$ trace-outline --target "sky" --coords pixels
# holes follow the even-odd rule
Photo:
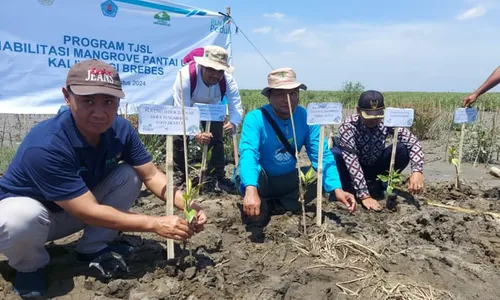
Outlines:
[[[412,1],[390,0],[351,0],[347,1],[331,0],[286,1],[280,0],[265,1],[217,0],[185,0],[176,2],[209,10],[224,12],[226,6],[231,6],[231,15],[241,31],[237,34],[232,33],[232,57],[235,70],[234,75],[240,89],[262,89],[267,83],[266,77],[271,68],[290,67],[296,71],[298,79],[306,84],[309,90],[340,90],[344,81],[360,82],[367,89],[376,89],[382,91],[474,92],[500,63],[500,30],[500,0],[426,0]],[[241,33],[242,31],[269,62],[270,67]],[[491,91],[500,91],[499,87]]]

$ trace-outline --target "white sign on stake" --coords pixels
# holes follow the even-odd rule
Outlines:
[[[210,121],[223,122],[225,118],[226,114],[226,105],[214,104],[207,104],[195,103],[195,106],[199,108],[200,114],[200,120],[203,121]]]
[[[465,123],[471,123],[475,122],[478,112],[477,108],[457,108],[454,115],[454,123],[460,124]]]
[[[164,105],[153,105],[143,104],[139,106],[139,133],[143,134],[160,135],[183,135],[184,129],[183,130],[182,108],[180,107]],[[200,133],[199,122],[200,124],[200,113],[197,107],[184,107],[186,122],[186,135],[195,135]]]
[[[387,127],[410,127],[413,125],[414,117],[414,109],[410,108],[403,109],[401,108],[386,108],[385,110],[384,125]]]
[[[334,102],[322,102],[318,103],[309,103],[307,106],[307,125],[319,125],[336,124],[340,124],[342,120],[342,104]]]

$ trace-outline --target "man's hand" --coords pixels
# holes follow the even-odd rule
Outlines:
[[[210,132],[204,132],[200,133],[195,136],[195,140],[199,143],[205,145],[210,143],[213,136],[212,135]]]
[[[380,211],[382,210],[382,208],[378,202],[378,201],[369,196],[370,197],[365,198],[361,200],[363,205],[367,209],[369,210]]]
[[[236,131],[236,125],[235,125],[232,123],[228,122],[224,124],[223,129],[226,134],[234,134]]]
[[[256,187],[252,186],[248,186],[245,192],[245,196],[243,200],[243,210],[246,215],[250,217],[256,217],[260,216],[260,212],[261,200],[258,194],[258,191]]]
[[[189,226],[186,220],[176,215],[168,215],[170,216],[158,217],[156,220],[154,227],[154,232],[161,236],[166,238],[184,241],[190,238],[194,233],[192,229]]]
[[[353,195],[350,193],[346,192],[341,189],[336,189],[335,191],[335,195],[336,199],[344,204],[348,209],[349,213],[353,213],[356,208],[356,203],[354,195]]]
[[[413,172],[410,177],[409,179],[408,188],[409,192],[413,194],[421,194],[424,188],[423,175],[421,172]]]
[[[196,217],[193,221],[192,224],[192,228],[196,234],[204,230],[204,225],[205,225],[207,221],[207,217],[205,213],[199,205],[193,202],[190,207],[197,211]]]
[[[468,96],[463,99],[463,105],[465,108],[469,107],[476,101],[479,96],[478,94],[474,93],[472,93],[472,94]]]

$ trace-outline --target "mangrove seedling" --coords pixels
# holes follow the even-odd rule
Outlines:
[[[196,210],[192,209],[190,204],[199,194],[199,192],[201,185],[199,184],[194,187],[193,186],[191,178],[187,178],[186,186],[186,190],[183,194],[184,204],[184,211],[186,219],[189,224],[191,224],[194,219],[195,218],[197,213]]]
[[[301,178],[302,183],[304,184],[304,188],[306,188],[310,185],[314,183],[317,179],[314,175],[313,169],[312,167],[304,174],[299,168],[299,174]]]
[[[448,162],[453,165],[454,165],[456,174],[455,179],[455,186],[458,190],[460,188],[459,160],[457,156],[456,150],[454,147],[450,146],[449,148],[448,146]]]
[[[393,170],[391,174],[389,171],[387,175],[380,174],[376,176],[383,182],[388,184],[385,191],[386,197],[393,196],[396,185],[402,183],[405,179],[404,175],[403,174],[402,175],[400,170]]]

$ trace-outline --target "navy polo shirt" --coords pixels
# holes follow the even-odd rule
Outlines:
[[[0,200],[10,197],[23,196],[38,200],[52,212],[63,211],[54,201],[67,200],[80,196],[93,188],[105,179],[121,160],[133,166],[142,165],[151,161],[151,157],[145,148],[133,126],[124,118],[117,116],[111,128],[104,133],[97,148],[89,145],[78,130],[70,111],[66,110],[52,118],[39,123],[28,133],[22,142],[6,172],[0,180]]]

